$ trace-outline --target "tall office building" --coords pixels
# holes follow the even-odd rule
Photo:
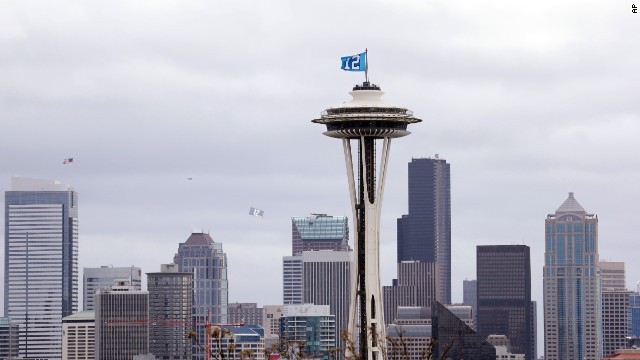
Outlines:
[[[312,216],[306,217],[292,217],[292,255],[298,255],[305,251],[333,250],[336,251],[350,251],[351,249],[348,244],[349,236],[348,219],[344,216],[331,216],[324,214],[313,214]]]
[[[443,303],[451,304],[451,204],[450,181],[450,164],[437,156],[433,158],[413,158],[408,167],[408,215],[403,215],[397,222],[397,262],[408,261],[437,262],[439,276],[438,283],[438,300]]]
[[[531,345],[531,349],[530,351],[532,355],[532,359],[538,359],[537,352],[537,302],[532,300],[531,305],[531,329],[529,334],[531,339],[530,341]]]
[[[138,290],[124,281],[108,289],[95,294],[95,337],[95,360],[127,360],[137,355],[149,353],[149,292]]]
[[[300,254],[295,256],[287,256],[283,258],[283,291],[285,305],[305,304],[330,305],[330,314],[335,316],[337,329],[336,333],[336,342],[340,342],[340,331],[348,328],[349,296],[351,289],[351,268],[353,261],[353,251],[335,251],[327,250],[325,251],[304,251]]]
[[[336,343],[340,343],[340,332],[347,329],[348,325],[349,303],[349,296],[351,289],[351,267],[353,263],[353,252],[349,251],[306,251],[302,253],[303,273],[303,302],[306,304],[325,305],[329,305],[330,314],[335,316],[336,332],[335,330]]]
[[[141,290],[141,268],[132,266],[126,267],[101,266],[97,268],[83,268],[83,311],[95,310],[94,296],[98,290],[105,290],[112,286],[117,282],[128,281],[132,286],[137,287],[137,290]]]
[[[627,347],[628,326],[629,318],[628,309],[629,311],[629,302],[630,292],[625,290],[602,291],[602,332],[603,356],[607,356],[615,354],[616,350],[622,349]]]
[[[303,267],[301,255],[296,255],[294,256],[283,256],[283,304],[286,305],[303,304]]]
[[[596,215],[587,213],[576,200],[572,192],[554,214],[548,214],[545,220],[545,265],[543,269],[545,352],[545,360],[599,360],[602,355],[600,287],[598,269],[598,220]]]
[[[179,272],[176,264],[162,264],[160,272],[147,273],[147,288],[149,296],[149,317],[150,321],[149,332],[150,352],[160,359],[191,359],[191,341],[188,337],[192,327],[193,273]]]
[[[288,305],[301,304],[330,305],[330,314],[335,315],[337,328],[335,341],[339,341],[340,331],[348,328],[349,300],[351,288],[351,266],[353,262],[353,253],[348,245],[349,237],[348,218],[343,216],[332,216],[324,214],[315,214],[309,217],[292,217],[292,256],[283,256],[283,304]]]
[[[190,273],[194,274],[194,298],[192,312],[195,323],[201,323],[209,322],[222,324],[227,323],[228,289],[227,266],[227,258],[222,248],[222,244],[214,242],[209,234],[201,233],[192,233],[185,243],[179,243],[178,251],[174,258],[174,262],[178,267],[179,272]]]
[[[506,335],[511,341],[511,352],[515,354],[525,354],[527,359],[533,359],[531,352],[531,339],[530,335],[531,325],[531,281],[530,248],[525,245],[490,245],[486,246],[477,246],[477,316],[478,322],[477,327],[479,335],[486,338],[490,335]]]
[[[398,307],[430,307],[433,302],[437,300],[438,296],[438,268],[435,262],[404,261],[397,264],[398,279],[394,279],[392,286],[383,286],[384,306],[384,316],[386,324],[392,324],[396,319],[397,311]]]
[[[469,280],[465,279],[463,282],[463,302],[464,304],[472,306],[474,314],[474,325],[473,329],[477,332],[477,280]]]
[[[227,312],[228,298],[227,258],[222,248],[222,243],[214,242],[209,234],[201,233],[192,233],[184,243],[180,243],[178,251],[174,257],[174,262],[178,267],[178,271],[193,274],[193,290],[192,319],[196,324],[211,323],[224,324],[228,323]],[[204,359],[205,353],[201,346],[194,343],[192,347],[192,355],[194,359]],[[196,328],[198,339],[205,339],[204,327],[200,326]]]
[[[12,190],[5,192],[5,259],[4,314],[19,325],[20,356],[34,358],[58,359],[62,358],[62,318],[76,312],[78,308],[78,202],[77,194],[70,186],[54,181],[12,177]]]

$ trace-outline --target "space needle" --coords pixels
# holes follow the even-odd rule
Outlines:
[[[358,354],[361,360],[382,360],[385,347],[385,327],[379,265],[380,251],[379,243],[380,225],[380,218],[391,139],[408,136],[407,125],[423,121],[413,116],[409,109],[385,103],[381,98],[383,94],[380,87],[369,82],[368,75],[362,85],[356,85],[350,93],[353,99],[340,105],[326,109],[313,123],[326,125],[325,136],[342,139],[353,215],[355,238],[355,255],[356,263],[352,270],[348,333],[350,339],[360,354],[345,353],[348,358]],[[357,147],[357,167],[353,167],[352,143]],[[376,144],[382,139],[380,157],[376,153]],[[375,174],[378,167],[380,174]]]

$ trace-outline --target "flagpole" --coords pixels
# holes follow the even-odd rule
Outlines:
[[[368,77],[368,50],[369,49],[365,48],[365,82],[369,82]]]

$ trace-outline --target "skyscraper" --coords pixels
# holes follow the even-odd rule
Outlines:
[[[393,286],[383,286],[385,320],[387,325],[396,321],[397,307],[430,307],[433,302],[437,300],[438,296],[438,269],[435,262],[403,261],[397,264],[397,268],[398,278],[393,280]]]
[[[192,233],[184,243],[180,243],[178,251],[174,257],[174,262],[178,267],[179,272],[193,274],[193,293],[192,318],[195,324],[211,323],[224,324],[228,322],[227,314],[228,296],[227,256],[223,251],[221,243],[214,242],[209,234],[201,233]],[[199,346],[193,343],[192,350],[192,356],[198,359],[204,358],[204,350]],[[198,325],[197,329],[199,341],[205,339],[204,327]]]
[[[294,256],[283,256],[283,301],[284,305],[302,304],[329,305],[331,315],[335,315],[335,319],[337,327],[336,338],[339,342],[340,331],[348,327],[349,298],[351,287],[351,267],[353,260],[353,253],[348,244],[349,239],[348,218],[343,216],[332,216],[325,214],[315,214],[309,217],[292,217],[292,252]]]
[[[310,303],[318,305],[329,305],[330,314],[335,316],[336,332],[335,330],[336,344],[340,344],[340,332],[347,329],[348,325],[349,303],[349,296],[351,289],[351,268],[353,261],[353,252],[349,251],[306,251],[302,253],[303,275],[303,302],[306,304]]]
[[[223,324],[227,322],[228,290],[227,265],[227,258],[222,249],[222,244],[214,242],[209,234],[201,233],[192,233],[186,242],[179,244],[178,251],[174,258],[174,262],[178,267],[179,272],[193,273],[194,295],[192,314],[196,323],[203,323],[207,322]]]
[[[344,216],[330,216],[326,214],[313,214],[312,216],[306,217],[292,217],[292,255],[298,255],[305,251],[331,250],[338,251],[350,251],[351,249],[348,244],[349,236],[348,219]]]
[[[463,302],[464,304],[472,306],[474,314],[474,324],[473,329],[477,332],[477,280],[469,280],[465,279],[463,282]]]
[[[34,358],[60,359],[62,355],[62,318],[76,312],[78,308],[78,202],[77,194],[70,186],[54,181],[12,177],[12,190],[5,192],[5,259],[4,314],[19,325],[20,356]]]
[[[403,215],[397,222],[397,262],[408,261],[437,262],[439,276],[438,285],[439,289],[438,294],[440,303],[451,304],[451,203],[450,180],[450,164],[437,156],[433,158],[413,158],[408,167],[408,215]]]
[[[87,311],[91,310],[95,310],[94,301],[94,295],[99,290],[105,290],[112,286],[119,281],[129,281],[133,287],[137,287],[137,290],[141,290],[141,268],[132,266],[126,267],[101,266],[97,268],[83,268],[83,310]]]
[[[160,272],[147,273],[147,288],[149,295],[149,318],[151,323],[149,327],[150,352],[162,359],[191,359],[191,342],[188,335],[192,328],[193,278],[193,273],[179,272],[176,264],[162,264]]]
[[[149,294],[145,291],[138,290],[127,282],[120,282],[109,289],[98,292],[95,296],[95,360],[127,360],[138,354],[149,354]]]
[[[599,360],[602,354],[601,333],[601,309],[599,289],[598,259],[598,215],[587,213],[571,193],[554,214],[548,214],[545,221],[545,265],[543,269],[544,304],[545,360]]]
[[[486,246],[477,246],[477,323],[478,334],[485,338],[491,335],[506,335],[511,343],[511,352],[517,354],[525,354],[527,359],[532,359],[531,348],[531,281],[530,250],[528,246],[522,245],[490,245]]]
[[[303,304],[303,267],[301,255],[297,255],[293,256],[283,256],[283,305]]]

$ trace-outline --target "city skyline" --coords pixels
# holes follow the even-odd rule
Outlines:
[[[178,243],[195,230],[209,232],[215,242],[223,242],[229,265],[229,301],[281,303],[281,260],[290,250],[290,217],[318,213],[350,216],[342,152],[331,139],[322,137],[308,119],[318,116],[318,110],[349,99],[344,90],[363,80],[359,74],[341,73],[339,57],[369,49],[371,81],[381,85],[389,102],[407,105],[424,120],[409,137],[393,144],[382,215],[382,284],[390,284],[396,273],[396,219],[407,212],[406,165],[411,158],[440,155],[452,164],[452,301],[462,301],[462,279],[475,279],[475,246],[516,243],[531,246],[532,298],[538,302],[538,325],[541,330],[544,235],[540,230],[546,214],[569,191],[575,191],[584,206],[600,214],[601,259],[627,262],[627,287],[635,287],[640,267],[623,251],[633,240],[634,205],[640,201],[635,185],[640,181],[637,136],[640,132],[637,98],[640,74],[632,67],[640,56],[637,40],[640,21],[626,3],[562,2],[526,6],[492,1],[429,4],[407,1],[388,3],[327,2],[314,7],[281,0],[246,8],[240,4],[132,4],[114,1],[108,5],[3,3],[0,18],[2,81],[0,85],[0,186],[7,191],[13,174],[73,184],[80,197],[79,268],[106,265],[140,267],[145,274],[170,261]],[[346,25],[363,21],[369,25],[367,31],[346,31]],[[246,215],[249,206],[265,210],[263,218]],[[344,26],[326,27],[327,17]],[[501,216],[501,227],[486,226]],[[567,149],[579,149],[581,156],[570,156]],[[61,163],[72,156],[73,164]]]

